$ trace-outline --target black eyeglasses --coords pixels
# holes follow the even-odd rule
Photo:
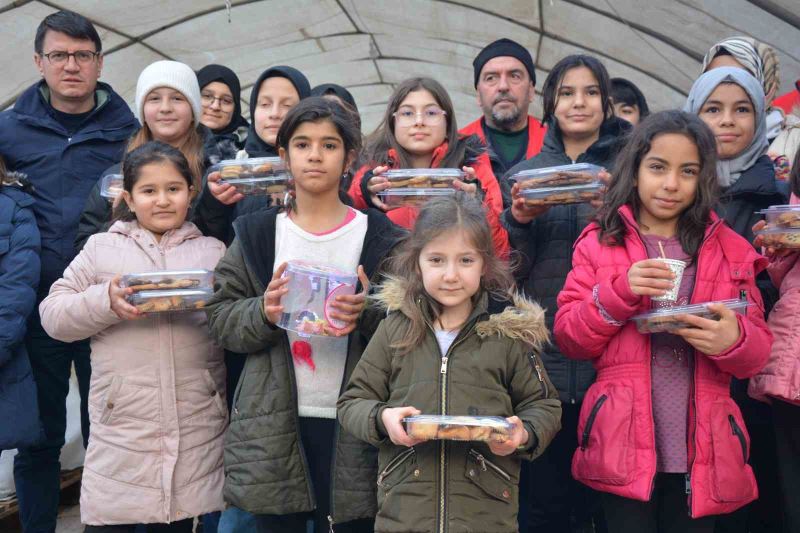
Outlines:
[[[47,58],[50,63],[56,65],[61,65],[67,62],[71,56],[74,58],[78,64],[85,65],[90,63],[96,59],[100,54],[100,52],[95,52],[87,50],[81,50],[74,52],[56,51],[40,55]]]

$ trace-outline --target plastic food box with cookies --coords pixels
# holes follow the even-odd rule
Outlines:
[[[332,304],[338,295],[354,295],[358,281],[356,273],[344,272],[328,265],[315,264],[299,261],[290,261],[283,275],[289,278],[288,291],[282,299],[283,312],[278,326],[305,336],[317,335],[322,336],[328,335],[330,330],[342,329],[346,324],[331,316]]]
[[[687,323],[678,319],[679,315],[692,315],[715,320],[720,320],[720,316],[708,308],[712,304],[722,304],[738,313],[744,313],[750,303],[745,300],[734,299],[725,300],[657,309],[637,315],[630,319],[636,323],[637,330],[641,333],[646,334],[651,333],[670,332],[680,328],[692,327]]]
[[[102,177],[100,189],[100,195],[112,202],[123,190],[123,176],[120,174],[108,174]]]
[[[454,180],[464,180],[465,176],[464,172],[456,168],[417,168],[413,169],[404,169],[390,170],[382,174],[389,182],[391,188],[441,189],[442,188],[452,188]]]
[[[520,190],[546,188],[557,188],[578,185],[595,184],[599,183],[599,175],[603,168],[596,165],[585,163],[574,164],[526,170],[520,171],[509,177],[509,181],[518,183]]]
[[[526,206],[533,207],[584,203],[601,198],[603,185],[599,181],[594,183],[556,187],[526,189],[520,190],[520,196],[524,199]]]
[[[451,196],[455,194],[456,190],[452,188],[424,189],[401,188],[403,189],[389,189],[382,191],[378,194],[380,200],[390,208],[407,207],[418,207],[422,205],[430,199],[436,197]]]
[[[793,250],[800,249],[800,228],[788,227],[769,227],[769,225],[763,229],[755,232],[755,235],[762,237],[762,246],[769,248],[782,249],[791,249]]]
[[[771,206],[756,213],[764,215],[767,225],[765,229],[786,228],[791,228],[800,229],[800,204],[796,205],[781,205]]]
[[[504,418],[493,416],[462,416],[440,415],[418,415],[403,419],[407,434],[412,438],[424,440],[448,440],[494,442],[507,442],[513,425]]]
[[[237,160],[224,160],[213,166],[210,171],[220,172],[220,183],[229,183],[235,187],[240,194],[247,195],[278,194],[285,193],[290,182],[290,178],[286,171],[285,165],[282,159],[278,157],[262,157]]]
[[[141,312],[147,314],[173,312],[194,311],[203,309],[213,294],[213,289],[183,289],[179,290],[146,290],[134,293],[127,298],[128,302]]]
[[[126,288],[131,288],[134,292],[166,290],[193,289],[213,290],[214,274],[207,270],[197,269],[193,270],[159,271],[127,274],[121,277],[120,286]]]

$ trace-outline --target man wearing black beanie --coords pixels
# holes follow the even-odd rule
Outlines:
[[[476,57],[473,62],[475,84],[478,102],[483,112],[483,116],[462,129],[460,133],[467,135],[476,134],[490,147],[490,155],[494,176],[499,180],[517,163],[538,154],[541,149],[546,129],[536,118],[528,115],[528,108],[535,95],[535,71],[532,56],[520,43],[504,38],[487,45]],[[510,206],[511,199],[505,194],[509,187],[500,187],[504,192],[504,207]]]

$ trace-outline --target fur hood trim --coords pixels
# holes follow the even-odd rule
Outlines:
[[[538,352],[549,342],[549,332],[545,324],[545,310],[535,302],[518,293],[514,293],[512,300],[500,313],[491,314],[476,325],[476,332],[480,338],[486,338],[494,335],[503,336],[526,343]],[[402,280],[389,276],[386,281],[376,289],[376,293],[372,297],[376,304],[390,312],[400,312],[407,316],[409,311],[404,308],[404,300],[406,293],[405,284]],[[482,301],[482,312],[486,312],[485,297]]]

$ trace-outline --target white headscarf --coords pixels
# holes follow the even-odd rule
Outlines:
[[[744,69],[731,67],[721,67],[707,72],[702,75],[694,82],[683,110],[698,115],[703,105],[716,88],[722,83],[734,83],[740,86],[747,94],[755,109],[755,130],[753,138],[745,150],[733,158],[724,160],[720,159],[717,164],[717,173],[720,186],[728,187],[734,184],[739,178],[741,173],[753,166],[758,158],[765,154],[769,145],[766,134],[765,99],[761,83]]]

